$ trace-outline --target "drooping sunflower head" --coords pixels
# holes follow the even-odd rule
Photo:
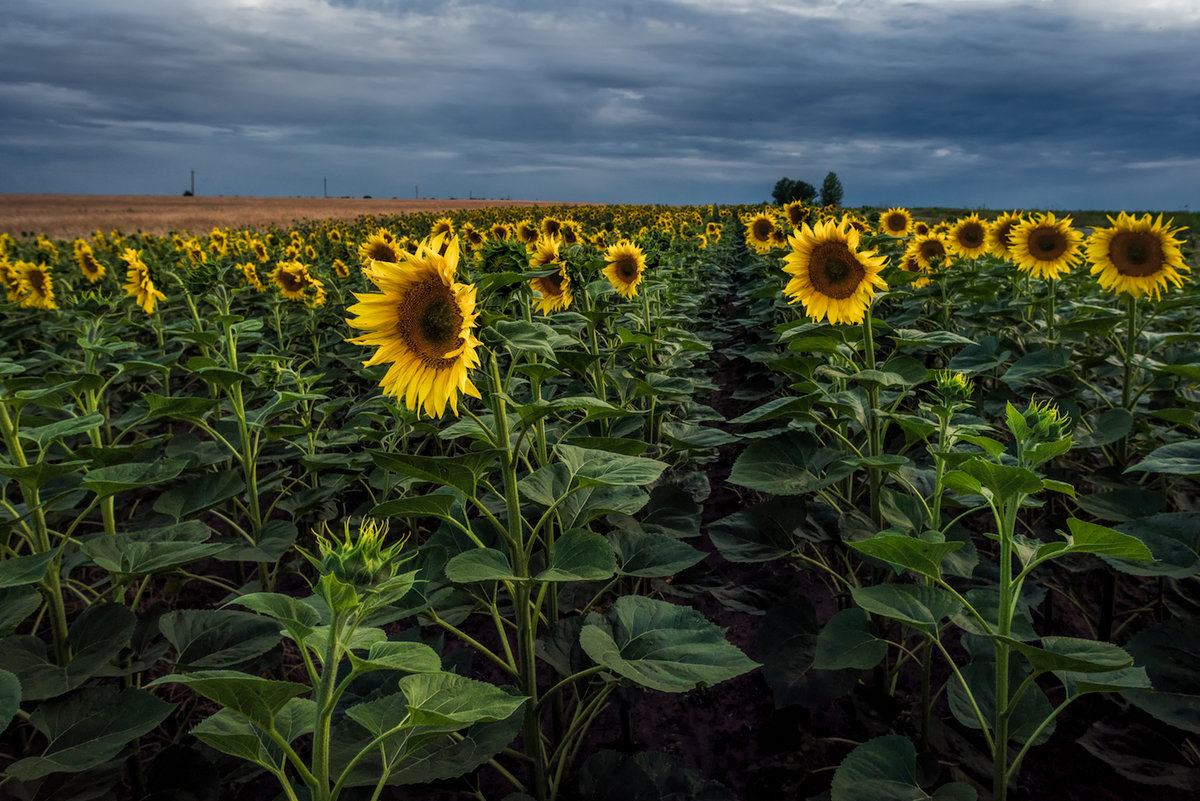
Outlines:
[[[1173,220],[1164,223],[1161,213],[1156,220],[1149,213],[1137,218],[1122,211],[1115,220],[1110,216],[1111,227],[1095,230],[1087,241],[1087,257],[1092,263],[1091,271],[1104,289],[1114,294],[1125,293],[1135,298],[1145,295],[1153,295],[1157,300],[1171,284],[1182,288],[1183,280],[1182,272],[1190,272],[1189,268],[1184,264],[1180,240],[1174,236],[1184,228],[1171,228]]]
[[[789,238],[792,250],[784,259],[784,270],[792,276],[784,290],[790,302],[801,301],[807,315],[815,321],[826,319],[831,323],[861,323],[877,290],[887,290],[887,284],[879,275],[887,260],[872,249],[860,249],[860,235],[854,227],[828,220],[811,227],[807,224]]]
[[[372,261],[382,261],[396,263],[401,259],[401,250],[397,246],[393,237],[385,237],[382,231],[370,235],[359,247],[358,254],[361,261],[366,264]]]
[[[262,281],[253,262],[246,262],[237,266],[244,277],[246,284],[261,293],[265,291],[265,286]]]
[[[1009,237],[1011,257],[1021,271],[1050,281],[1070,270],[1082,253],[1083,235],[1073,227],[1071,218],[1056,219],[1053,212],[1038,214],[1014,227]]]
[[[787,245],[787,235],[782,227],[776,226],[769,235],[772,248],[781,248]]]
[[[486,244],[486,235],[468,223],[462,227],[461,233],[465,242],[475,251],[482,249]]]
[[[478,341],[474,336],[476,287],[454,281],[460,249],[456,237],[430,238],[418,244],[417,253],[405,255],[399,263],[373,262],[364,272],[380,291],[376,294],[355,294],[358,302],[347,310],[356,316],[347,322],[364,333],[347,341],[378,348],[363,365],[391,364],[380,383],[384,393],[402,399],[409,410],[421,409],[427,416],[441,418],[448,403],[456,416],[459,394],[481,397],[470,379],[470,372],[479,366]]]
[[[570,287],[570,279],[567,273],[565,264],[557,263],[558,272],[530,280],[530,286],[539,293],[540,297],[535,299],[535,304],[539,311],[546,315],[558,310],[569,308],[573,300],[573,296]],[[548,268],[556,265],[552,263],[544,266]]]
[[[123,286],[127,297],[134,297],[137,305],[147,314],[152,314],[156,307],[157,302],[166,299],[166,295],[156,288],[151,277],[149,269],[141,257],[141,252],[131,248],[126,248],[120,257],[127,263],[126,282]]]
[[[617,292],[626,298],[632,298],[637,295],[637,288],[642,280],[646,265],[645,254],[639,246],[626,239],[622,239],[607,249],[606,254],[607,265],[602,271]]]
[[[913,225],[912,216],[906,208],[888,208],[879,218],[879,231],[892,237],[903,237],[908,235]]]
[[[951,228],[948,241],[953,252],[962,258],[975,258],[988,252],[987,235],[988,225],[978,217],[977,213],[957,220]]]
[[[93,284],[102,279],[106,273],[106,266],[96,258],[93,249],[85,242],[80,239],[75,252],[76,260],[82,274]]]
[[[774,219],[768,214],[764,212],[759,212],[745,220],[746,231],[745,235],[746,243],[761,255],[769,252],[772,246],[771,233],[775,230],[776,226]]]
[[[990,252],[999,258],[1008,258],[1010,253],[1009,248],[1009,237],[1014,227],[1022,221],[1020,215],[1013,212],[999,215],[988,227],[987,242]]]

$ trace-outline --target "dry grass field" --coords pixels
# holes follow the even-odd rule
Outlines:
[[[0,231],[16,236],[40,233],[57,240],[91,235],[95,230],[150,233],[157,235],[186,231],[195,234],[208,234],[214,227],[238,228],[274,225],[286,226],[305,220],[339,219],[352,220],[361,215],[382,215],[432,211],[436,212],[502,206],[539,206],[560,205],[547,201],[513,201],[478,199],[385,199],[277,197],[209,197],[109,195],[0,194]]]

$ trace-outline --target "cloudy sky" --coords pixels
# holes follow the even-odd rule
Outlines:
[[[995,208],[1197,209],[1200,194],[1200,0],[640,0],[636,2],[365,0],[4,0],[0,34],[0,192],[180,194],[194,169],[197,195],[320,196],[325,178],[330,196],[467,197],[642,203],[758,203],[782,175],[819,185],[827,171],[838,173],[848,205],[944,205]]]

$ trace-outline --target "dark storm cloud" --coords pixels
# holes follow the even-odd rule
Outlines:
[[[841,176],[850,203],[1081,207],[1178,207],[1195,202],[1200,180],[1197,14],[1185,0],[1158,0],[1132,15],[1116,2],[1002,3],[977,0],[821,3],[684,0],[630,4],[415,2],[388,0],[221,0],[143,4],[134,0],[12,0],[0,39],[7,56],[0,68],[0,191],[175,193],[195,167],[203,194],[314,194],[328,176],[332,194],[410,195],[418,183],[422,194],[643,202],[760,202],[781,174],[818,183],[829,169]]]

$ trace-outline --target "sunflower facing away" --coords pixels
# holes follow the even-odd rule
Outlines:
[[[1187,272],[1191,271],[1184,263],[1179,240],[1174,236],[1185,228],[1171,228],[1172,220],[1163,223],[1161,213],[1156,220],[1148,213],[1138,218],[1121,211],[1116,220],[1109,216],[1112,227],[1095,230],[1087,241],[1087,257],[1093,264],[1091,271],[1104,289],[1115,294],[1124,292],[1135,298],[1145,295],[1153,295],[1157,301],[1171,283],[1181,288],[1184,280],[1179,271]]]
[[[1048,280],[1055,279],[1070,269],[1082,251],[1083,235],[1073,227],[1071,218],[1056,219],[1052,212],[1038,215],[1013,227],[1009,238],[1010,256],[1021,271]]]
[[[949,244],[955,254],[964,258],[975,258],[988,253],[987,231],[989,226],[980,219],[977,213],[958,220],[951,229],[949,236]]]
[[[639,246],[626,239],[622,239],[607,249],[606,254],[607,265],[602,271],[619,294],[628,299],[637,295],[637,287],[642,280],[646,265],[645,254]]]
[[[480,365],[480,358],[476,351],[481,343],[474,337],[476,287],[454,281],[460,249],[456,238],[444,243],[440,237],[431,237],[420,244],[416,253],[404,257],[399,263],[373,262],[363,271],[379,290],[380,294],[354,294],[358,301],[347,310],[357,316],[347,321],[351,326],[367,332],[347,341],[378,348],[364,366],[391,364],[380,383],[384,393],[402,399],[410,410],[422,409],[426,415],[441,418],[448,402],[456,415],[459,394],[481,397],[468,375]]]
[[[911,215],[907,209],[901,208],[889,208],[879,218],[879,232],[895,237],[903,237],[908,235],[913,223]]]
[[[127,263],[126,282],[123,286],[127,297],[133,297],[140,308],[147,314],[153,314],[157,301],[165,301],[166,295],[156,288],[150,276],[147,265],[142,261],[140,251],[130,248],[126,248],[120,257]]]
[[[793,251],[784,258],[784,270],[792,276],[784,290],[790,302],[800,301],[809,317],[818,322],[827,317],[830,323],[861,323],[877,289],[886,290],[888,284],[878,275],[887,260],[872,249],[859,250],[860,234],[855,228],[828,220],[813,228],[806,224],[788,239]]]

